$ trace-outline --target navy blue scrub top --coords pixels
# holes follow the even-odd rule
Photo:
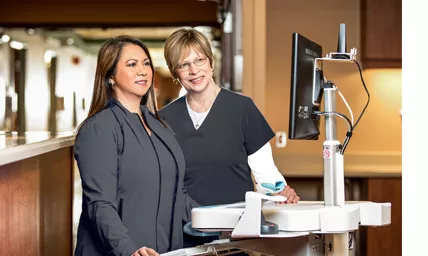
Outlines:
[[[196,130],[189,115],[184,96],[172,102],[160,110],[160,115],[171,127],[175,133],[185,156],[186,164],[186,169],[184,183],[188,193],[195,201],[202,205],[217,205],[245,201],[245,192],[254,191],[254,187],[248,162],[248,156],[254,153],[276,135],[272,130],[263,116],[250,97],[243,96],[222,88],[214,102],[209,113],[200,127]]]

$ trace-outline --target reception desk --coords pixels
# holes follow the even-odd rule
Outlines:
[[[63,133],[52,135],[46,132],[8,133],[0,132],[0,255],[72,255],[72,209],[73,187],[73,175],[72,146],[74,142],[74,137],[72,133]]]

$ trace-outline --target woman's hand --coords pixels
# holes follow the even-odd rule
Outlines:
[[[297,203],[300,199],[300,197],[296,194],[295,190],[291,188],[291,187],[287,185],[287,186],[278,194],[287,198],[287,201],[284,203]]]
[[[144,247],[143,247],[139,249],[130,256],[159,256],[159,254],[154,250],[150,248]]]

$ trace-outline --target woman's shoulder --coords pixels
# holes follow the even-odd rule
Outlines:
[[[229,89],[223,88],[222,89],[222,93],[226,102],[230,102],[230,104],[234,104],[235,108],[237,106],[241,106],[242,108],[246,108],[249,106],[255,105],[254,104],[253,100],[249,97],[241,94],[241,93],[230,91]]]
[[[76,156],[79,155],[79,156],[87,154],[89,149],[90,154],[95,153],[90,150],[95,150],[101,152],[112,152],[111,150],[115,149],[119,152],[121,144],[123,146],[123,134],[120,126],[111,110],[107,107],[94,115],[86,119],[79,128],[76,135],[73,148]]]
[[[185,106],[185,95],[183,96],[178,98],[169,103],[163,107],[159,110],[159,113],[162,118],[167,117],[171,115],[176,115],[177,113],[181,113],[181,107],[184,106]]]
[[[82,133],[90,133],[94,131],[95,130],[103,131],[109,133],[114,132],[117,128],[115,124],[117,124],[117,121],[113,113],[109,107],[107,107],[99,112],[83,121],[83,122],[79,129],[79,134]]]

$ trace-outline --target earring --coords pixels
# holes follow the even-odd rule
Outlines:
[[[110,85],[112,86],[116,85],[115,84],[114,80],[110,80]]]

